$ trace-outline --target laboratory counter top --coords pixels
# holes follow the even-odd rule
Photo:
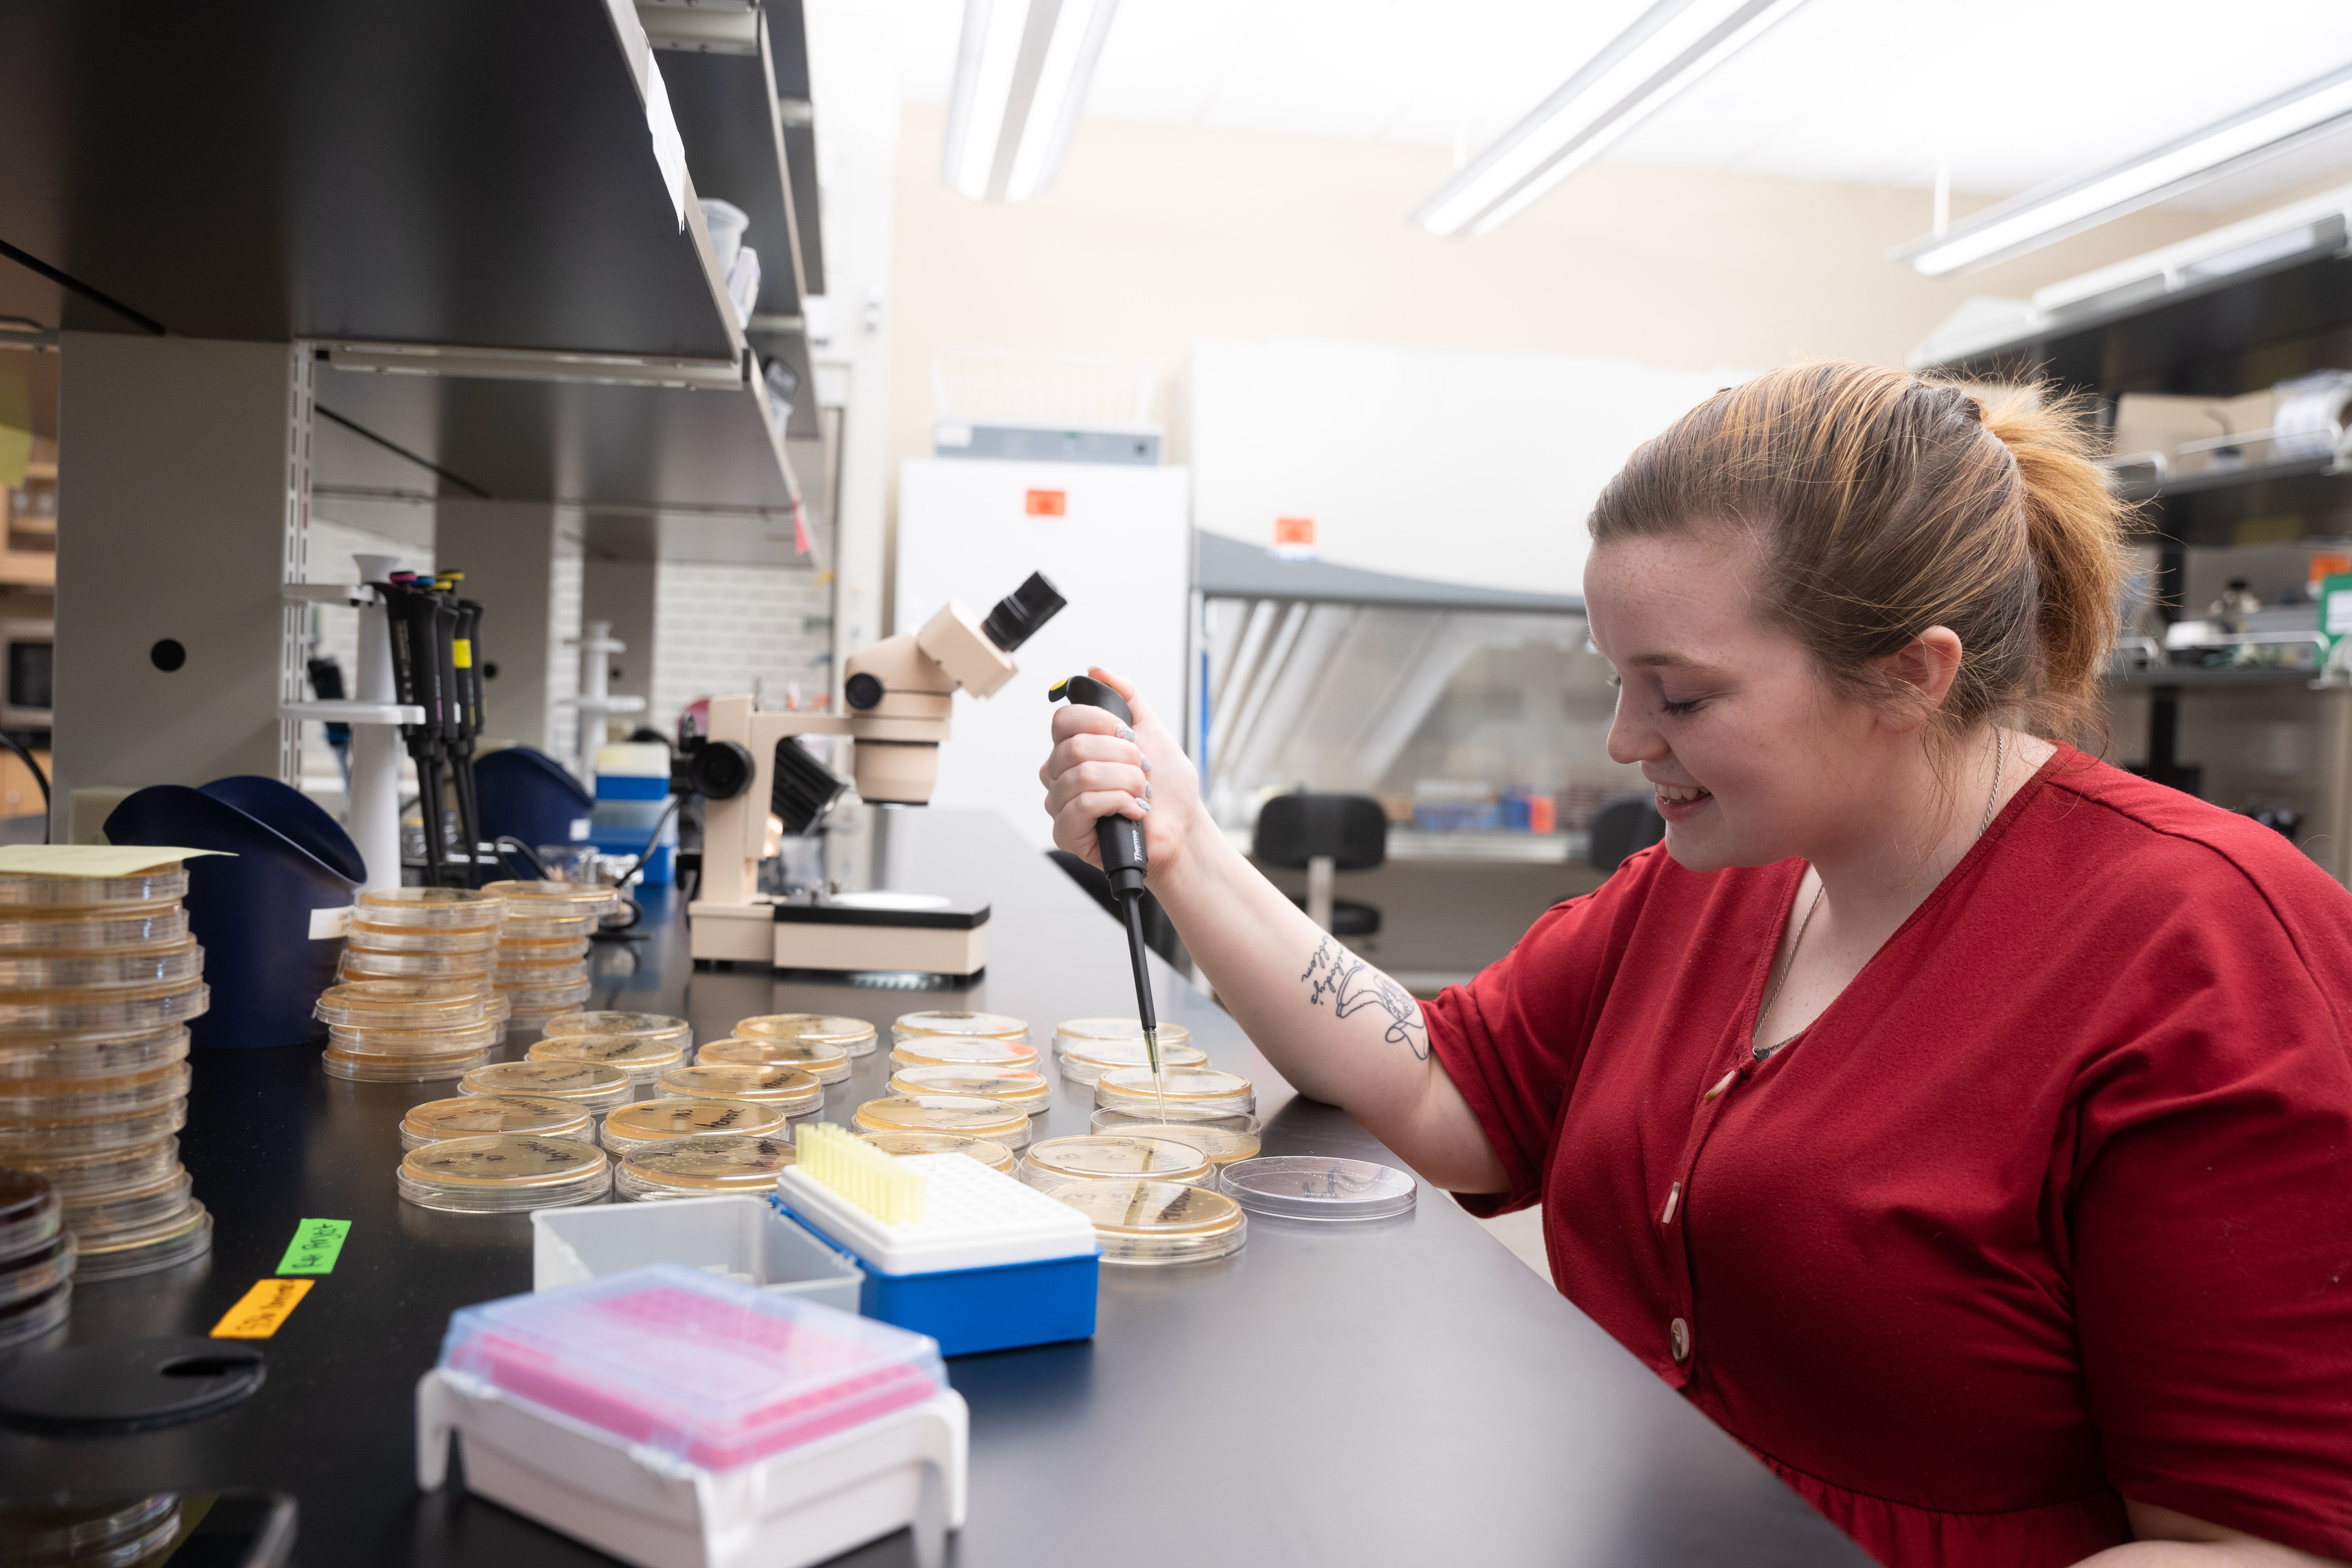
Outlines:
[[[1092,1340],[953,1359],[949,1373],[972,1415],[969,1523],[950,1542],[950,1563],[1026,1568],[1113,1560],[1138,1568],[1198,1564],[1866,1564],[1857,1549],[1445,1197],[1424,1184],[1412,1215],[1351,1226],[1253,1217],[1245,1249],[1214,1263],[1102,1269],[1097,1331]],[[341,1258],[267,1342],[268,1380],[244,1405],[194,1424],[126,1436],[47,1437],[0,1431],[0,1475],[13,1494],[263,1488],[292,1494],[301,1510],[295,1560],[310,1568],[476,1564],[521,1568],[610,1560],[456,1487],[420,1495],[415,1482],[413,1398],[455,1309],[531,1288],[529,1216],[426,1212],[397,1199],[398,1122],[406,1105],[455,1093],[454,1084],[357,1084],[325,1076],[311,1046],[200,1054],[183,1155],[217,1226],[209,1260],[78,1290],[68,1332],[75,1342],[142,1334],[202,1334],[278,1262],[303,1218],[352,1221]],[[828,1121],[884,1092],[889,1019],[920,1006],[967,1006],[1024,1016],[1041,1046],[1062,1019],[1134,1011],[1118,928],[1002,820],[982,814],[894,810],[859,818],[871,885],[987,899],[993,906],[989,969],[960,991],[900,992],[762,971],[694,969],[677,901],[649,894],[644,940],[598,944],[591,1005],[678,1014],[707,1041],[751,1014],[810,1011],[859,1015],[881,1027],[885,1047],[827,1092]],[[1340,1110],[1297,1097],[1215,1005],[1158,967],[1161,1019],[1184,1025],[1213,1062],[1256,1080],[1266,1153],[1322,1152],[1399,1163]],[[1091,1091],[1058,1078],[1038,1137],[1087,1131]],[[838,1560],[864,1567],[915,1561],[904,1531]]]

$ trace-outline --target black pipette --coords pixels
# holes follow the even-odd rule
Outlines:
[[[1114,813],[1098,819],[1095,827],[1101,866],[1121,907],[1128,937],[1139,1012],[1156,1095],[1164,1095],[1160,1046],[1141,917],[1141,903],[1148,864],[1142,823]],[[1067,700],[1073,706],[1085,705],[1103,709],[1131,728],[1134,717],[1114,689],[1087,676],[1076,675],[1057,683],[1048,690],[1049,700]]]

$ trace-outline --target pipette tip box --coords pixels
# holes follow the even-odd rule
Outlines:
[[[969,1418],[929,1341],[832,1309],[670,1264],[481,1305],[454,1313],[438,1365],[423,1377],[417,1392],[418,1486],[436,1490],[446,1478],[450,1437],[462,1443],[467,1489],[621,1559],[648,1568],[794,1568],[821,1562],[911,1523],[921,1532],[961,1527],[965,1512]]]
[[[1003,1173],[960,1153],[907,1156],[901,1161],[928,1178],[923,1219],[888,1225],[795,1167],[782,1172],[773,1203],[816,1235],[853,1255],[864,1271],[858,1310],[867,1317],[932,1337],[949,1356],[1089,1338],[1095,1329],[1100,1247],[1087,1217]]]

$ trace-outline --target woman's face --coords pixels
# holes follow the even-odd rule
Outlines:
[[[1656,789],[1669,854],[1693,871],[1767,865],[1798,856],[1818,860],[1882,831],[1896,773],[1918,756],[1916,732],[1823,683],[1809,653],[1785,630],[1759,620],[1748,603],[1753,546],[1742,532],[1710,529],[1675,537],[1620,539],[1594,548],[1585,572],[1585,590],[1592,640],[1619,673],[1620,688],[1608,747],[1613,761],[1637,764]]]

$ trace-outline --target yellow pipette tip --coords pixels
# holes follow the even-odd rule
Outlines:
[[[803,1123],[794,1129],[796,1164],[804,1173],[888,1225],[919,1223],[926,1216],[928,1177],[842,1127],[828,1123]]]

